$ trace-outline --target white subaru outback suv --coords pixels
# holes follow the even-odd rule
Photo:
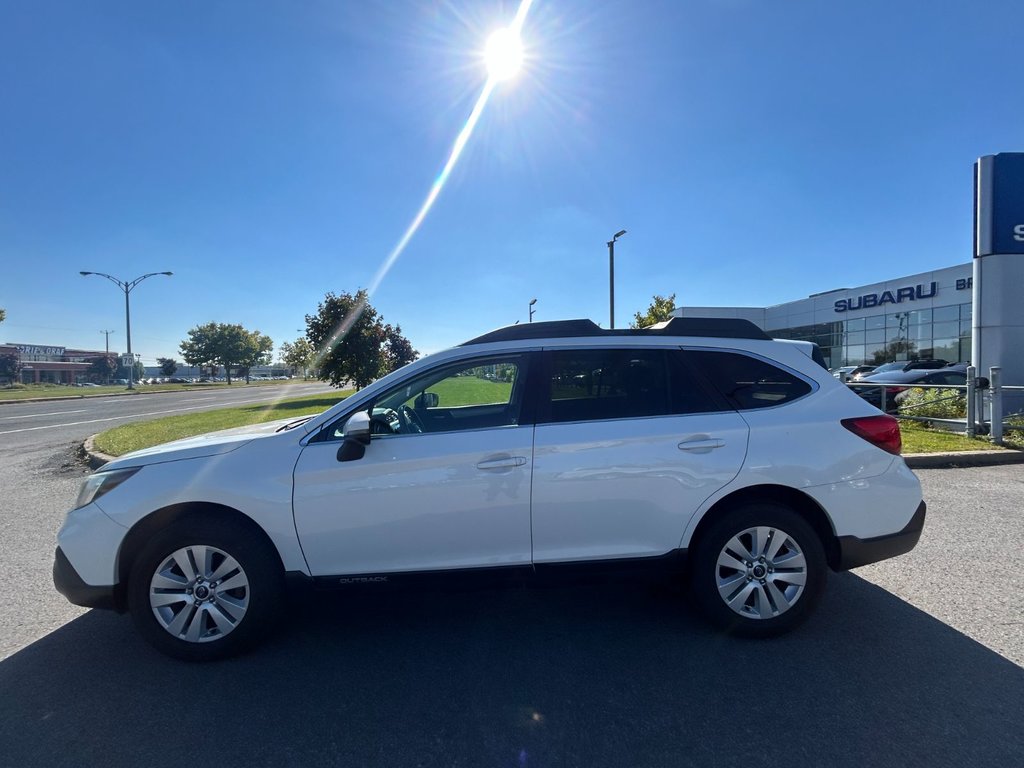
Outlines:
[[[761,637],[787,631],[806,617],[823,591],[828,569],[842,570],[908,552],[919,539],[926,513],[919,482],[901,459],[898,423],[862,400],[811,359],[803,345],[775,341],[746,321],[677,318],[646,330],[603,330],[586,319],[506,327],[409,364],[313,418],[211,434],[128,454],[89,476],[59,535],[53,575],[57,589],[75,604],[129,611],[143,636],[163,652],[192,661],[219,658],[248,647],[272,625],[294,581],[325,588],[380,588],[431,576],[483,582],[495,576],[537,579],[587,571],[660,574],[686,583],[707,618],[729,631]]]

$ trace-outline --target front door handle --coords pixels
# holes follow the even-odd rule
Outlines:
[[[520,456],[507,456],[503,457],[480,461],[476,465],[477,468],[482,470],[505,469],[509,469],[525,465],[527,462],[527,458]]]
[[[726,444],[722,439],[706,438],[702,436],[701,438],[686,440],[678,444],[678,448],[681,450],[694,453],[707,453],[714,449],[722,447]]]

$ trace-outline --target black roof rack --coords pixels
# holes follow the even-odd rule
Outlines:
[[[591,320],[583,319],[556,321],[544,321],[503,327],[466,341],[461,346],[495,342],[555,338],[630,336],[675,336],[771,340],[769,336],[749,320],[725,318],[684,318],[674,317],[669,320],[643,329],[603,329]]]

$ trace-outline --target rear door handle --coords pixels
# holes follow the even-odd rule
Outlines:
[[[523,466],[527,463],[527,458],[520,456],[509,456],[481,461],[476,464],[477,468],[482,470],[507,469]]]
[[[678,448],[681,450],[694,453],[707,453],[714,449],[722,447],[726,444],[722,439],[708,438],[698,439],[686,440],[678,444]]]

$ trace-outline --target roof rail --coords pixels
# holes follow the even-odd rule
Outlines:
[[[630,336],[642,337],[647,336],[734,338],[768,340],[772,338],[749,320],[726,318],[684,318],[674,317],[669,320],[643,329],[603,329],[591,320],[583,319],[556,321],[545,321],[507,326],[489,332],[464,342],[461,346],[495,342],[555,338]]]

